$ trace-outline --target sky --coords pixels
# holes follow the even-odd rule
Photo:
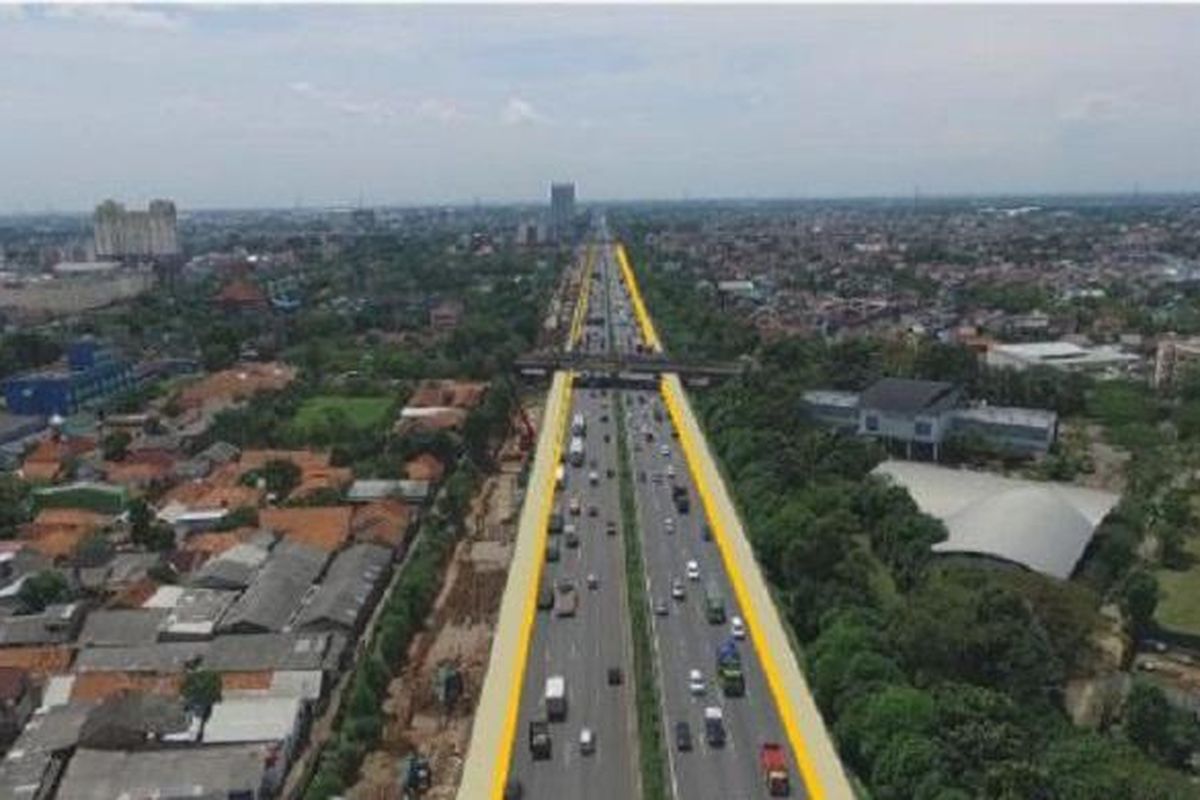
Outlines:
[[[1200,191],[1200,6],[885,6],[635,7],[631,6],[0,6],[0,211],[87,210],[107,196],[139,205],[154,197],[173,198],[183,209],[306,205],[542,201],[552,180],[575,180],[580,200],[869,196],[1051,192]]]

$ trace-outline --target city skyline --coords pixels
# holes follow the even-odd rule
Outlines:
[[[1200,113],[1188,102],[1200,86],[1200,57],[1189,44],[1200,31],[1200,11],[1187,7],[719,8],[389,8],[213,7],[175,6],[0,7],[0,44],[9,63],[0,82],[0,109],[10,122],[1,136],[10,171],[0,195],[0,211],[86,211],[107,196],[141,204],[158,195],[175,198],[181,208],[315,207],[363,202],[376,205],[543,202],[551,180],[577,182],[581,200],[850,197],[975,195],[1191,192],[1200,188],[1200,168],[1188,154],[1200,131]]]

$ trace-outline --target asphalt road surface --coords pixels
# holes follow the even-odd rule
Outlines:
[[[583,467],[564,466],[565,486],[556,492],[555,511],[577,528],[579,547],[568,547],[565,534],[551,537],[559,545],[560,561],[544,565],[543,586],[552,586],[564,578],[574,582],[579,601],[575,617],[558,617],[553,610],[538,610],[526,668],[509,777],[521,781],[526,799],[546,800],[635,798],[638,794],[636,717],[632,705],[632,661],[625,582],[622,534],[608,535],[605,527],[610,519],[620,528],[616,430],[611,393],[577,387],[572,397],[572,416],[580,411],[587,420],[585,462]],[[553,675],[565,676],[568,704],[566,721],[551,723],[552,758],[534,762],[529,748],[528,727],[530,720],[545,717],[544,696],[546,679]],[[582,755],[578,740],[584,726],[595,732],[595,753]],[[617,666],[623,675],[620,685],[608,685],[608,668]],[[580,515],[569,514],[570,499],[579,499]],[[596,575],[598,588],[588,589],[587,575]],[[592,484],[588,475],[595,470],[599,482]],[[592,302],[603,301],[602,291]]]

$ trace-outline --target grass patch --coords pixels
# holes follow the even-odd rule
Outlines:
[[[300,407],[291,423],[292,427],[301,433],[310,433],[329,426],[331,420],[341,418],[352,428],[356,430],[370,429],[382,425],[386,420],[392,406],[392,399],[383,396],[353,397],[326,395],[309,398]]]
[[[1200,636],[1200,539],[1193,537],[1186,540],[1184,547],[1190,566],[1186,569],[1161,568],[1155,573],[1162,593],[1155,614],[1155,621],[1163,628],[1180,633]]]
[[[655,662],[652,645],[648,603],[644,578],[644,569],[634,501],[634,490],[624,422],[624,404],[620,395],[614,393],[614,409],[617,425],[622,532],[624,544],[627,588],[634,653],[633,658],[635,697],[638,724],[641,783],[643,800],[666,800],[669,796],[665,774],[665,739]]]

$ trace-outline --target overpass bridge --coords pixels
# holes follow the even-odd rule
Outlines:
[[[531,354],[515,359],[514,368],[522,375],[528,377],[543,377],[560,370],[572,371],[585,379],[642,383],[648,380],[655,382],[664,374],[676,374],[687,383],[698,384],[739,377],[752,370],[754,366],[751,361],[717,362],[703,362],[672,359],[660,353],[643,355],[627,354],[614,354],[598,355],[576,351]]]

